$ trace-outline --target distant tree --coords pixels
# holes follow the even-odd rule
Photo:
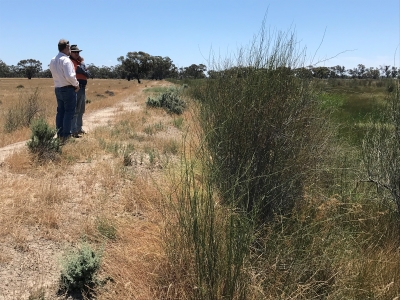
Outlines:
[[[42,78],[52,78],[52,75],[50,69],[46,69],[39,73],[39,76]]]
[[[209,70],[207,71],[208,77],[208,78],[213,79],[217,79],[219,76],[220,72],[213,70]]]
[[[394,66],[391,68],[391,77],[393,78],[397,78],[397,77],[399,73],[398,68]]]
[[[345,76],[346,70],[344,66],[337,65],[332,68],[336,76],[336,77],[340,78],[344,78]]]
[[[358,64],[357,67],[357,77],[360,79],[364,78],[365,72],[366,72],[366,68],[365,65],[361,64]]]
[[[0,61],[0,77],[2,78],[9,77],[10,75],[10,70],[8,66],[1,60]]]
[[[151,73],[150,77],[151,79],[160,80],[164,79],[164,74],[166,71],[163,65],[163,58],[160,56],[152,56],[151,59],[152,60],[151,65],[152,65],[151,68],[150,74]]]
[[[172,60],[168,57],[155,56],[151,56],[151,63],[150,74],[149,78],[159,80],[161,80],[168,77],[174,77],[175,75],[176,66],[173,64]]]
[[[311,79],[313,77],[313,73],[311,69],[305,67],[301,67],[294,70],[294,72],[295,76],[297,77],[307,79],[305,78]]]
[[[336,67],[328,67],[329,71],[329,78],[337,78],[339,77],[336,71]]]
[[[202,64],[199,65],[193,64],[188,67],[183,68],[182,71],[182,77],[187,78],[192,78],[197,79],[206,78],[205,73],[207,70],[206,66]]]
[[[125,79],[126,79],[126,73],[121,64],[119,64],[115,66],[113,71],[114,77],[114,78]]]
[[[96,77],[99,78],[104,79],[111,78],[109,79],[116,78],[117,78],[117,75],[115,73],[115,67],[112,66],[112,67],[102,65],[104,66],[97,68],[97,72]]]
[[[380,68],[382,75],[383,76],[387,77],[385,78],[390,78],[391,72],[390,65],[381,65]]]
[[[325,79],[329,78],[330,70],[328,67],[324,67],[323,66],[319,67],[315,67],[312,69],[313,73],[313,76],[317,78],[324,79]]]
[[[99,72],[99,68],[93,64],[89,64],[86,66],[90,73],[92,77],[92,79],[94,78],[98,78]]]
[[[169,71],[168,78],[179,78],[179,71],[177,67],[176,68],[175,64],[172,64],[172,65]]]
[[[365,72],[365,78],[374,79],[379,79],[380,75],[380,72],[378,68],[377,68],[369,67],[371,68],[367,68]]]
[[[22,77],[21,72],[19,67],[14,65],[11,65],[10,67],[9,65],[10,77],[16,78],[19,77]]]
[[[354,69],[348,69],[347,72],[350,76],[352,78],[357,78],[358,74],[357,76],[358,72],[357,74],[357,68],[352,68]]]
[[[31,79],[33,76],[42,71],[42,64],[40,61],[32,59],[28,59],[26,60],[22,60],[19,62],[18,62],[17,66],[22,74],[26,74],[24,75],[29,79]]]
[[[148,74],[151,70],[152,64],[152,57],[147,53],[140,51],[138,52],[128,52],[125,58],[121,55],[117,60],[120,61],[123,68],[127,74],[127,78],[128,80],[136,78],[139,84],[140,82],[140,78],[146,78]]]

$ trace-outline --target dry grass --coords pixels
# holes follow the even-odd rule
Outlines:
[[[39,90],[39,106],[42,114],[51,126],[55,126],[56,100],[54,92],[54,86],[53,79],[49,78],[34,78],[30,80],[23,78],[0,78],[0,147],[21,141],[26,140],[30,137],[30,132],[29,128],[23,128],[8,134],[4,130],[5,115],[7,114],[8,110],[14,108],[16,103],[25,99],[34,92],[37,87]],[[112,106],[116,103],[129,96],[134,97],[142,87],[136,83],[123,80],[101,79],[89,79],[86,91],[86,96],[88,103],[86,106],[86,113]],[[114,93],[109,93],[110,90]]]
[[[165,82],[146,82],[142,85],[114,80],[90,80],[88,94],[88,111],[118,105],[117,112],[108,125],[98,127],[80,139],[71,141],[64,146],[59,160],[43,164],[33,162],[25,148],[10,155],[0,166],[0,299],[56,299],[57,281],[60,275],[59,261],[65,252],[85,240],[97,248],[105,248],[100,278],[111,278],[97,292],[97,299],[189,299],[193,290],[194,270],[190,258],[193,254],[187,248],[185,253],[175,253],[180,260],[173,266],[165,256],[165,225],[174,223],[177,214],[171,212],[163,195],[173,194],[180,187],[180,161],[184,143],[186,159],[190,162],[200,148],[199,129],[193,112],[185,112],[178,120],[161,109],[148,109],[145,104],[146,94],[141,91],[147,85],[160,86]],[[325,299],[394,299],[400,292],[400,286],[397,279],[400,275],[397,234],[391,226],[393,217],[386,208],[377,208],[371,204],[346,203],[340,198],[318,199],[313,197],[308,207],[298,207],[296,224],[276,223],[277,231],[265,236],[266,257],[247,269],[251,279],[249,299],[308,299],[311,289],[329,284],[331,293]],[[19,83],[34,89],[39,82],[49,91],[49,102],[55,102],[50,80],[40,79],[0,79],[1,112],[7,110],[5,99]],[[304,248],[308,257],[298,261],[297,269],[279,269],[279,262],[289,258],[303,241],[310,241]],[[13,134],[0,133],[0,143],[8,143],[29,138],[28,130],[23,129]],[[131,97],[141,109],[130,110],[117,102]],[[307,281],[296,281],[306,268],[316,273]],[[334,271],[335,279],[332,283],[329,276],[320,276],[326,269]],[[200,187],[203,179],[196,173],[193,178]],[[49,109],[49,120],[54,119],[55,107]],[[107,90],[115,91],[115,96],[108,96]]]
[[[56,299],[55,293],[60,270],[59,261],[64,252],[77,245],[83,238],[97,247],[104,247],[104,256],[100,277],[113,279],[98,291],[98,299],[155,299],[158,290],[157,279],[164,259],[161,241],[164,221],[161,190],[169,186],[168,181],[170,162],[179,160],[182,131],[173,126],[173,117],[160,110],[146,108],[145,102],[146,96],[140,92],[147,85],[162,85],[166,82],[147,82],[139,86],[135,83],[116,80],[89,80],[87,98],[92,101],[87,105],[87,114],[98,109],[114,106],[123,99],[132,98],[141,109],[132,111],[120,106],[110,125],[96,128],[79,140],[72,140],[63,147],[59,160],[43,164],[37,164],[31,160],[25,147],[9,156],[0,167],[1,178],[0,185],[0,244],[0,269],[5,269],[0,274],[0,298],[11,299],[13,293],[23,299],[44,294],[47,299]],[[55,113],[55,98],[51,79],[0,79],[1,113],[7,111],[17,86],[22,84],[25,90],[39,86],[46,90],[42,101],[47,101],[48,119],[51,123]],[[28,139],[30,134],[28,129],[23,129],[18,137],[0,132],[0,146]],[[164,124],[163,129],[152,135],[144,134],[142,129],[160,122]],[[19,268],[29,285],[19,285],[12,269]],[[124,155],[131,157],[132,165],[124,165]],[[21,259],[31,262],[31,266],[21,266]],[[35,259],[37,252],[48,260]],[[115,96],[110,96],[106,90],[114,92]],[[32,280],[36,277],[42,280]]]

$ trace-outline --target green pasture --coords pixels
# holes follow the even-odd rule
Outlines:
[[[348,141],[354,144],[360,143],[364,134],[366,129],[374,122],[380,122],[382,118],[382,113],[385,108],[389,88],[393,83],[391,80],[379,79],[380,80],[336,79],[334,80],[324,80],[324,82],[319,84],[320,93],[318,98],[323,108],[329,110],[333,121],[337,124],[338,128],[339,137]]]

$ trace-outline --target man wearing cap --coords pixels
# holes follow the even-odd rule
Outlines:
[[[77,94],[77,101],[75,113],[72,121],[71,130],[72,136],[76,138],[80,138],[79,134],[84,134],[85,132],[82,127],[83,123],[83,114],[85,111],[85,104],[86,100],[85,91],[87,80],[91,75],[89,71],[85,67],[84,60],[80,55],[81,50],[79,49],[77,45],[71,45],[71,53],[70,58],[74,65],[77,81],[78,79],[80,89]]]
[[[51,61],[49,66],[54,81],[56,100],[57,98],[57,104],[56,125],[58,137],[64,142],[71,136],[71,127],[72,121],[75,111],[77,95],[76,94],[79,90],[79,83],[76,77],[74,66],[69,57],[70,53],[70,48],[69,41],[61,39],[58,44],[59,53]]]

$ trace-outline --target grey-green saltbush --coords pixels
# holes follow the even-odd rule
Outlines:
[[[183,113],[183,112],[186,107],[186,103],[181,98],[180,100],[179,90],[175,88],[171,88],[167,90],[167,91],[160,94],[155,98],[150,98],[149,96],[146,105],[152,107],[161,107],[168,111],[168,112],[178,114],[178,115]]]
[[[93,250],[89,244],[83,243],[78,251],[72,251],[67,254],[62,262],[62,266],[60,282],[60,290],[64,292],[87,292],[98,284],[97,273],[99,271],[101,264],[101,255]]]

